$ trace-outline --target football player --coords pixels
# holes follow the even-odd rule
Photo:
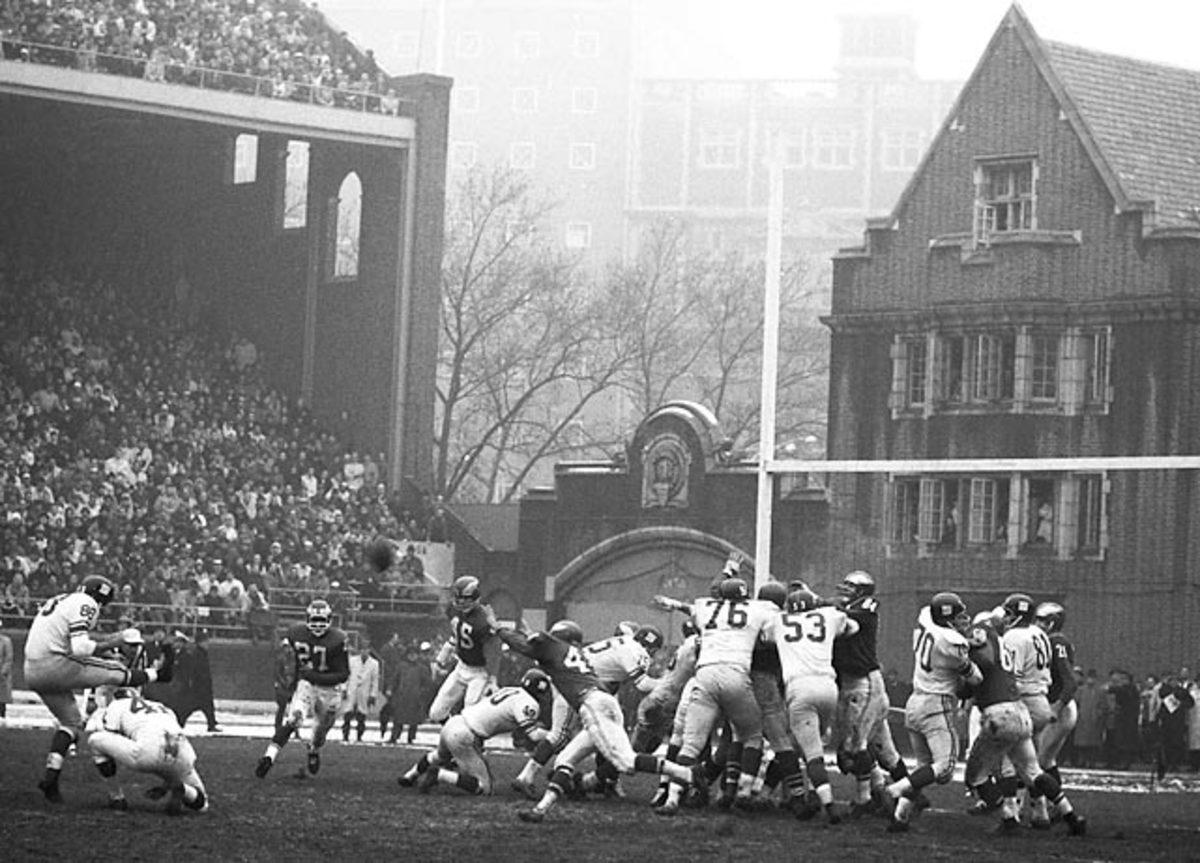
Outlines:
[[[1033,724],[1033,738],[1038,741],[1042,732],[1051,722],[1052,716],[1048,695],[1051,679],[1051,649],[1049,639],[1045,631],[1033,623],[1037,607],[1028,595],[1021,593],[1009,594],[1000,606],[1002,639],[1013,660],[1013,672],[1018,694],[1028,710]],[[1048,829],[1050,824],[1046,801],[1038,789],[1028,785],[1029,798],[1033,811],[1031,822],[1035,829]]]
[[[693,676],[699,648],[697,630],[691,619],[685,619],[682,626],[683,640],[668,663],[664,674],[655,681],[655,686],[639,704],[636,724],[631,740],[635,752],[650,753],[656,752],[664,739],[670,738],[666,754],[667,760],[677,760],[682,739],[675,740],[671,734],[684,689]],[[664,777],[652,802],[655,807],[661,806],[671,796],[670,787],[677,788],[676,801],[684,789]]]
[[[822,604],[820,598],[810,590],[797,590],[788,594],[785,610],[775,616],[764,629],[764,633],[776,646],[782,671],[790,729],[805,759],[809,778],[830,824],[840,823],[840,817],[834,809],[832,790],[825,763],[822,735],[832,719],[837,708],[838,694],[833,661],[834,642],[837,638],[857,632],[859,626],[840,609]]]
[[[696,763],[719,717],[723,714],[731,724],[732,738],[725,761],[726,768],[724,785],[733,789],[732,794],[722,794],[733,803],[754,809],[751,791],[762,760],[762,721],[749,673],[754,646],[765,625],[780,612],[771,601],[750,599],[747,583],[739,577],[727,577],[720,583],[718,597],[701,597],[690,604],[659,596],[654,599],[661,608],[687,612],[701,632],[700,651],[687,716],[679,763],[691,766]],[[663,815],[675,814],[665,805],[656,811]]]
[[[476,703],[495,688],[499,651],[484,607],[481,602],[481,589],[479,579],[471,576],[461,576],[453,583],[451,604],[447,612],[450,617],[451,635],[438,654],[436,663],[448,672],[430,706],[429,717],[432,722],[443,723],[456,708]]]
[[[1061,783],[1057,759],[1060,751],[1076,725],[1078,716],[1075,694],[1078,685],[1074,672],[1075,661],[1073,645],[1062,632],[1065,621],[1065,610],[1059,603],[1045,602],[1038,605],[1035,612],[1035,623],[1047,634],[1051,649],[1051,681],[1047,696],[1050,706],[1052,717],[1038,741],[1038,757],[1041,768]]]
[[[25,647],[24,673],[27,686],[37,694],[56,719],[57,725],[50,747],[43,777],[38,786],[47,800],[55,803],[62,802],[59,780],[65,755],[83,732],[83,721],[73,690],[107,686],[140,686],[148,682],[172,680],[174,652],[165,651],[162,668],[130,669],[118,658],[102,657],[126,643],[142,643],[140,632],[131,628],[94,640],[90,634],[100,619],[101,611],[115,596],[115,585],[103,576],[91,575],[84,578],[75,592],[57,595],[43,604],[31,624]]]
[[[307,758],[307,773],[314,775],[320,770],[320,751],[335,720],[342,700],[342,692],[349,675],[349,658],[345,632],[333,625],[333,612],[327,601],[318,599],[310,603],[306,611],[306,622],[294,625],[288,631],[286,638],[295,656],[297,685],[287,710],[286,719],[257,763],[254,774],[259,778],[265,777],[272,767],[280,751],[292,735],[298,732],[308,718],[312,719]]]
[[[913,691],[906,706],[905,720],[918,766],[909,776],[893,782],[883,790],[892,808],[889,832],[902,832],[907,830],[921,790],[934,783],[944,784],[952,778],[958,747],[956,728],[959,691],[963,684],[977,685],[983,677],[969,657],[969,646],[964,633],[971,626],[966,607],[959,596],[952,592],[939,592],[919,613],[913,636],[914,668],[912,681]]]
[[[667,773],[685,784],[692,779],[692,771],[688,768],[651,755],[634,753],[624,728],[621,710],[617,700],[601,684],[587,657],[579,647],[564,637],[564,629],[579,630],[576,623],[559,621],[547,632],[529,634],[505,628],[497,628],[498,636],[512,649],[536,661],[548,675],[569,706],[578,712],[586,735],[577,735],[557,757],[553,774],[541,799],[531,810],[523,810],[518,814],[522,820],[532,823],[541,822],[560,797],[574,785],[575,765],[597,750],[621,773],[645,772]],[[490,623],[497,627],[489,610]]]
[[[406,787],[416,784],[423,793],[439,783],[458,788],[470,794],[487,795],[492,793],[491,774],[482,753],[483,743],[495,736],[520,730],[535,742],[543,739],[548,732],[538,725],[542,703],[550,699],[551,680],[541,669],[531,668],[524,673],[519,686],[502,688],[486,699],[465,707],[460,713],[450,717],[442,727],[437,748],[423,755],[417,763],[399,779],[399,785]],[[457,769],[442,767],[452,762],[457,764]]]
[[[995,628],[982,621],[971,630],[970,658],[980,671],[980,682],[967,687],[966,693],[972,697],[981,715],[979,731],[968,756],[964,779],[967,786],[976,792],[985,806],[992,807],[1001,801],[1003,811],[1002,830],[1010,831],[1018,827],[1017,775],[1044,800],[1049,799],[1066,822],[1071,835],[1084,835],[1087,821],[1074,811],[1057,778],[1040,770],[1033,742],[1032,721],[1024,701],[1019,696],[1015,678],[1012,652],[998,635]],[[989,777],[1001,769],[1001,761],[1009,761],[1017,776],[1002,774],[998,784]]]
[[[166,811],[172,815],[179,815],[185,807],[194,811],[205,811],[208,807],[208,799],[204,785],[196,769],[196,754],[170,709],[157,702],[145,699],[133,689],[123,687],[115,690],[106,706],[100,708],[88,719],[89,743],[97,769],[107,779],[115,779],[118,767],[160,777],[165,783],[165,788],[153,790],[167,797]],[[128,804],[118,785],[115,795],[110,797],[110,808],[127,810]]]
[[[875,581],[868,572],[857,570],[846,575],[837,589],[839,606],[858,626],[858,632],[836,640],[833,647],[833,661],[838,683],[838,707],[831,744],[837,753],[839,769],[856,779],[856,796],[849,815],[854,818],[870,811],[873,779],[878,772],[873,765],[876,759],[894,782],[907,776],[907,767],[895,746],[887,720],[890,706],[877,654],[877,639],[879,620]]]

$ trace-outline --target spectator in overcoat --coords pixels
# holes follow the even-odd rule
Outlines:
[[[1077,766],[1092,767],[1098,765],[1101,748],[1104,744],[1106,709],[1106,690],[1098,683],[1095,669],[1089,669],[1078,687],[1075,695],[1078,712],[1078,719],[1073,735],[1073,748]]]
[[[432,675],[428,662],[421,658],[417,650],[411,646],[389,674],[385,689],[385,696],[388,700],[393,725],[389,743],[396,743],[403,727],[407,726],[406,742],[413,743],[419,724],[425,718],[427,710],[426,699],[432,684]]]
[[[367,716],[374,711],[379,702],[380,686],[380,661],[372,654],[369,642],[363,639],[358,652],[350,656],[350,675],[344,692],[341,710],[343,714],[342,735],[343,742],[348,742],[352,720],[356,724],[356,741],[361,742],[365,731]]]
[[[209,732],[217,732],[222,730],[216,720],[211,667],[207,645],[208,635],[206,630],[200,629],[194,641],[185,638],[177,656],[174,678],[176,687],[173,697],[173,708],[180,727],[185,727],[188,718],[196,711],[201,711],[207,720]]]

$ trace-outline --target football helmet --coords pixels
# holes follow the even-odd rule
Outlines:
[[[1005,629],[1016,627],[1025,626],[1032,623],[1035,614],[1036,608],[1031,597],[1023,593],[1014,593],[1006,597],[1001,606],[1004,616],[1003,622]]]
[[[108,604],[115,596],[116,588],[112,580],[100,575],[90,575],[84,578],[77,590],[91,597],[102,607]]]
[[[821,599],[816,593],[806,587],[789,592],[787,596],[786,605],[787,612],[801,612],[811,610],[821,605]]]
[[[638,628],[633,636],[634,640],[643,646],[647,652],[652,654],[662,647],[665,641],[663,634],[656,626],[650,625],[646,625]]]
[[[461,612],[470,610],[477,606],[481,599],[481,591],[479,579],[472,576],[461,576],[455,580],[452,586],[452,603],[455,609]]]
[[[1043,602],[1036,607],[1034,619],[1036,623],[1048,633],[1060,632],[1065,624],[1065,609],[1060,604],[1053,602]]]
[[[743,599],[749,598],[750,594],[746,581],[737,577],[727,577],[720,583],[719,590],[719,597],[726,600]]]
[[[937,625],[954,629],[961,631],[970,625],[970,619],[965,604],[959,595],[953,592],[945,591],[934,595],[930,602],[930,609],[932,621]]]
[[[711,598],[721,598],[720,591],[721,585],[725,578],[724,576],[718,575],[710,584],[708,593]]]
[[[682,621],[681,629],[683,637],[686,638],[699,633],[699,629],[693,620],[687,618]]]
[[[635,635],[641,626],[637,622],[627,620],[619,622],[613,631],[613,636]]]
[[[865,571],[857,570],[847,574],[837,588],[838,596],[843,606],[849,607],[866,598],[874,595],[876,587],[873,577]]]
[[[319,637],[325,634],[332,626],[333,618],[333,611],[328,602],[322,599],[316,599],[309,604],[306,610],[306,627],[315,636]]]
[[[551,679],[543,670],[536,668],[530,668],[522,675],[519,686],[536,699],[548,694],[551,689]]]
[[[555,637],[577,646],[583,644],[583,632],[581,627],[575,622],[571,620],[560,620],[553,624],[549,630],[549,634]]]
[[[770,601],[782,609],[786,604],[788,593],[787,588],[781,583],[772,581],[764,584],[759,588],[756,599]]]

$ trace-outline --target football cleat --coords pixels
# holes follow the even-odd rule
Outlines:
[[[307,769],[308,773],[315,776],[320,771],[320,753],[315,750],[310,750],[307,755]]]
[[[511,789],[517,792],[526,798],[533,801],[536,801],[541,798],[533,783],[517,777],[512,780],[510,784]]]
[[[665,817],[671,817],[676,816],[679,812],[680,807],[678,802],[673,800],[668,799],[660,806],[654,808],[653,812],[657,815]]]
[[[841,816],[837,811],[834,804],[829,804],[825,809],[827,823],[831,826],[836,826],[840,824],[842,820]]]
[[[397,783],[400,787],[407,788],[414,787],[417,777],[407,773],[397,778]]]
[[[692,779],[689,791],[689,799],[695,802],[695,808],[702,808],[707,805],[709,798],[709,786],[705,767],[701,763],[692,766]]]
[[[658,808],[665,804],[669,796],[669,789],[665,786],[659,786],[649,804],[653,808]]]
[[[1016,833],[1019,830],[1020,824],[1017,818],[1009,817],[1001,820],[994,832],[998,835],[1008,835]]]
[[[57,780],[44,779],[38,783],[38,787],[42,792],[47,801],[53,803],[62,803],[63,799]]]
[[[994,804],[990,804],[982,800],[977,800],[965,810],[967,814],[973,816],[981,816],[988,815],[1000,807],[1000,801]]]
[[[1036,830],[1048,830],[1052,827],[1049,818],[1036,817],[1031,819],[1031,827]]]
[[[265,777],[271,769],[274,763],[272,759],[264,755],[258,761],[255,768],[255,776],[261,779]]]
[[[541,823],[545,817],[545,813],[536,809],[530,809],[528,810],[520,810],[517,815],[521,821],[528,823]]]
[[[909,831],[910,827],[909,823],[896,818],[893,816],[889,821],[887,829],[887,833],[904,833]]]
[[[880,810],[876,801],[871,800],[866,802],[856,802],[852,803],[848,812],[847,816],[849,820],[858,820],[876,813]]]
[[[129,804],[127,799],[123,796],[118,796],[116,797],[111,797],[108,801],[107,808],[114,811],[129,811]]]
[[[1086,835],[1087,821],[1085,817],[1076,814],[1067,821],[1069,835],[1076,836],[1082,836]]]
[[[821,804],[814,794],[807,794],[794,797],[789,801],[789,806],[795,819],[802,821],[808,821],[813,819],[822,809]]]

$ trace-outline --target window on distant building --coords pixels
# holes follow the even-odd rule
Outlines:
[[[812,131],[809,155],[811,167],[822,169],[842,170],[851,168],[855,165],[854,153],[856,134],[854,128],[819,128]]]
[[[331,277],[335,280],[352,279],[358,277],[362,202],[362,185],[357,172],[347,174],[340,186],[337,197],[331,201],[332,253]]]
[[[451,96],[454,108],[461,113],[475,113],[479,111],[480,105],[480,91],[478,87],[471,86],[455,87]]]
[[[922,154],[926,137],[923,130],[915,129],[884,129],[882,133],[881,156],[881,165],[884,170],[909,171],[916,167]]]
[[[1086,404],[1106,406],[1112,401],[1112,390],[1109,381],[1109,363],[1111,340],[1111,330],[1107,328],[1083,332],[1081,342],[1081,351],[1084,363],[1084,400]]]
[[[514,112],[523,114],[536,113],[538,109],[538,93],[535,88],[527,87],[517,87],[513,89],[512,103]]]
[[[536,59],[540,56],[541,40],[540,34],[536,31],[520,31],[515,34],[514,47],[514,53],[517,59]]]
[[[1057,401],[1058,397],[1060,334],[1056,333],[1031,333],[1029,339],[1030,361],[1030,398],[1036,401]]]
[[[1033,159],[983,161],[976,166],[975,175],[976,197],[973,235],[977,243],[986,244],[992,235],[997,234],[1036,229],[1036,196],[1037,164]]]
[[[897,335],[893,343],[892,355],[893,363],[893,382],[891,404],[893,411],[924,407],[928,397],[927,376],[928,338],[923,334],[917,335]]]
[[[1109,485],[1104,474],[984,474],[972,476],[899,476],[888,480],[885,534],[890,554],[934,555],[971,550],[979,552],[989,548],[997,557],[1050,556],[1062,559],[1102,556],[1108,541],[1107,516]]]
[[[596,148],[594,143],[571,143],[569,149],[569,167],[573,170],[594,170],[596,166]]]
[[[934,372],[935,376],[934,397],[940,401],[952,403],[985,403],[1014,398],[1014,379],[1013,374],[1016,340],[1014,331],[991,333],[939,334],[934,343]]]
[[[393,51],[396,56],[403,59],[415,59],[419,56],[420,38],[420,34],[416,31],[401,31],[395,35],[393,42]]]
[[[699,142],[698,166],[702,168],[717,169],[737,168],[740,164],[741,130],[709,129],[700,133]]]
[[[790,132],[783,138],[783,157],[784,167],[788,169],[798,169],[807,166],[807,149],[806,145],[807,137],[806,131],[801,129]]]
[[[574,55],[579,58],[595,58],[599,56],[599,34],[595,31],[576,31],[574,35],[573,50]]]
[[[598,97],[597,88],[593,87],[575,87],[572,91],[572,113],[586,114],[595,113],[597,109]]]
[[[288,140],[284,160],[284,175],[281,214],[281,225],[286,230],[306,227],[307,219],[307,202],[309,157],[310,147],[308,142]]]
[[[231,177],[234,185],[255,183],[257,176],[258,144],[259,140],[256,134],[243,133],[236,136],[234,143]]]
[[[475,142],[461,141],[451,142],[449,157],[450,166],[458,170],[468,170],[476,164],[478,156],[478,146]]]
[[[586,249],[591,247],[592,231],[591,224],[586,222],[567,222],[565,230],[565,244],[568,249]]]
[[[535,165],[536,148],[534,142],[515,142],[509,145],[509,164],[511,168],[519,170],[533,170]]]
[[[460,58],[478,58],[482,52],[482,38],[480,33],[471,31],[465,31],[458,33],[456,41],[456,55]]]

